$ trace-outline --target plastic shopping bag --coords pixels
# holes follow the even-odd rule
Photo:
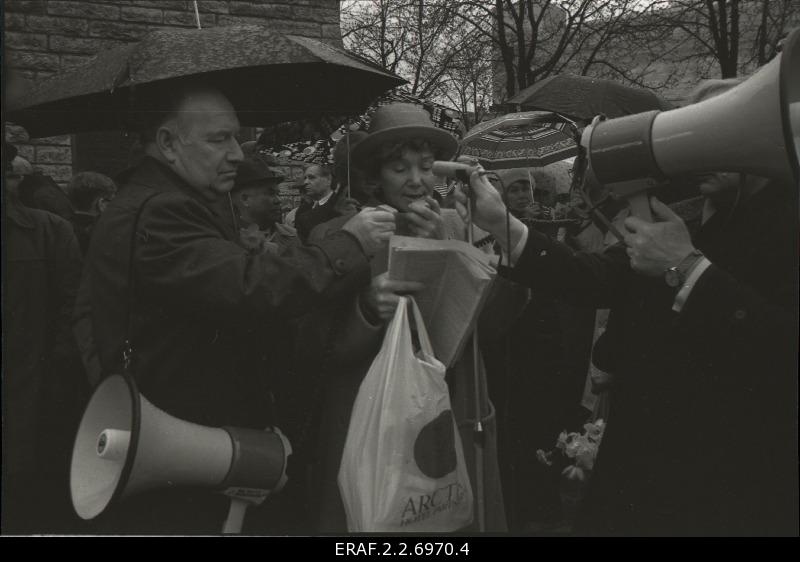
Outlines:
[[[353,532],[446,532],[460,529],[472,523],[473,497],[460,439],[451,407],[444,365],[435,359],[419,310],[411,297],[403,297],[387,330],[382,347],[362,383],[355,401],[338,477],[339,488],[345,505],[349,530]],[[409,313],[413,314],[422,350],[415,356],[409,322]]]

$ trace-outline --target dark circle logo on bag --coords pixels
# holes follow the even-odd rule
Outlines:
[[[414,445],[414,458],[419,469],[427,477],[436,479],[445,476],[456,469],[457,463],[455,444],[454,426],[452,413],[449,409],[444,411],[420,430]]]

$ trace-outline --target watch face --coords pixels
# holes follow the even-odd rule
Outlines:
[[[680,286],[682,283],[681,275],[677,268],[668,268],[665,273],[665,281],[667,285],[674,288]]]

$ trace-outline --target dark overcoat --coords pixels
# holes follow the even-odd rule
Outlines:
[[[603,367],[617,375],[618,385],[613,389],[610,416],[578,532],[582,534],[641,535],[737,535],[796,534],[798,529],[797,426],[797,221],[787,186],[769,185],[741,206],[719,211],[693,235],[693,242],[713,263],[698,280],[680,313],[672,311],[676,293],[663,279],[634,274],[623,246],[613,247],[603,254],[578,253],[533,231],[517,266],[503,273],[542,292],[559,295],[583,305],[611,309]]]
[[[91,317],[92,335],[104,374],[121,371],[125,336],[129,336],[134,356],[132,371],[141,393],[153,404],[177,418],[212,427],[227,425],[261,429],[280,422],[274,415],[272,380],[286,374],[290,332],[287,320],[314,307],[328,289],[346,285],[347,273],[367,262],[359,244],[348,232],[338,232],[312,246],[293,248],[280,257],[266,253],[255,256],[240,245],[229,198],[206,199],[160,162],[148,156],[136,169],[96,225],[82,282],[79,308]],[[180,504],[171,517],[156,521],[159,512],[148,499],[139,500],[142,510],[124,525],[125,529],[158,532],[214,532],[221,528],[226,502],[220,496],[212,509],[194,500],[199,496],[205,502],[212,492],[204,491],[181,495],[170,508]],[[136,221],[135,243],[131,260],[132,234]],[[158,498],[168,493],[157,491]]]

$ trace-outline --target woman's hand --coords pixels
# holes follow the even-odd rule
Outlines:
[[[387,272],[372,278],[371,284],[362,295],[361,302],[362,306],[366,308],[367,315],[372,318],[377,318],[386,323],[393,318],[400,296],[410,294],[423,289],[424,285],[418,282],[390,280]]]
[[[408,211],[402,215],[406,221],[408,228],[413,236],[423,238],[446,239],[447,233],[444,222],[441,215],[441,210],[438,202],[433,198],[429,196],[412,202],[408,207]]]

